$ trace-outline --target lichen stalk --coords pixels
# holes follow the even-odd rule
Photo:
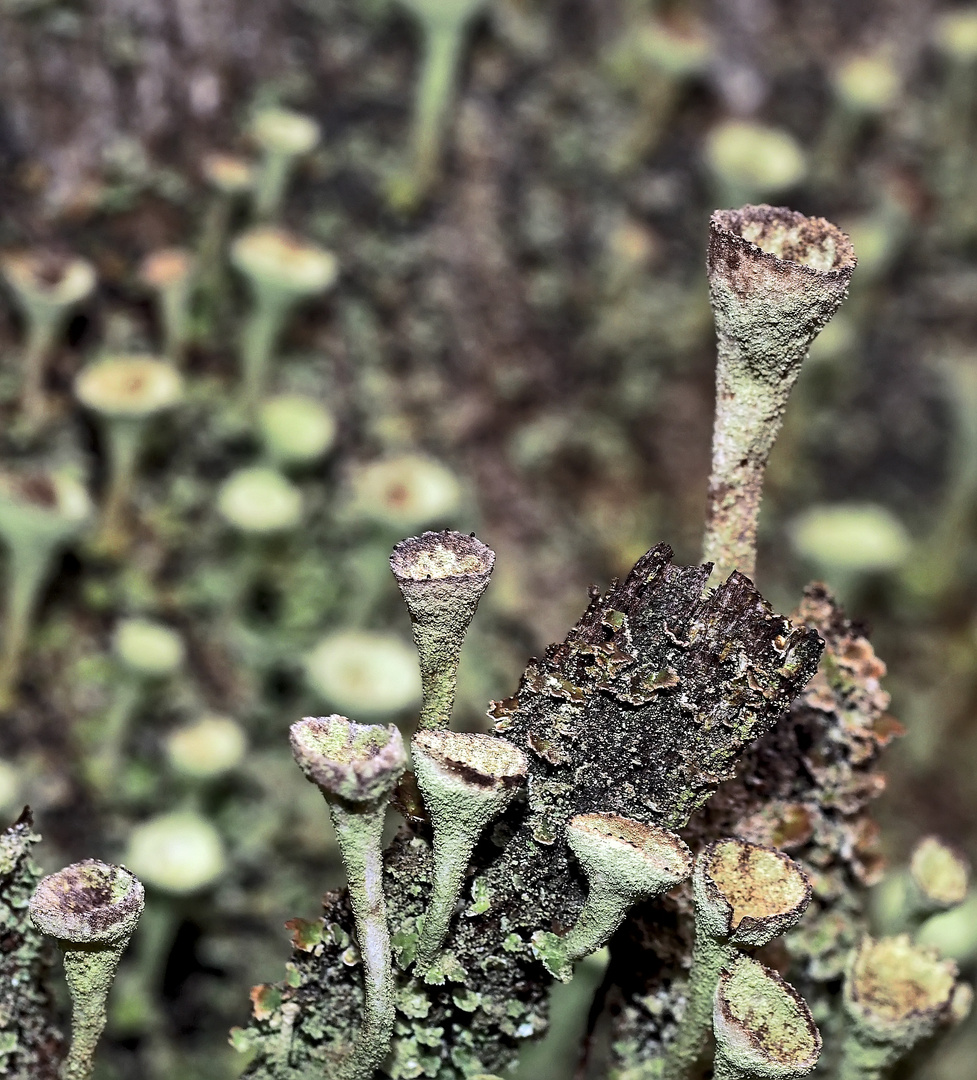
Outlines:
[[[416,197],[421,198],[436,180],[441,161],[443,136],[458,75],[459,62],[467,23],[460,21],[451,23],[425,26],[422,66],[416,90],[412,136],[412,152]]]
[[[105,430],[108,473],[96,544],[97,548],[107,553],[117,553],[124,549],[128,541],[128,530],[125,522],[126,512],[134,485],[144,425],[140,420],[123,417],[108,418]]]
[[[72,1037],[70,1049],[61,1069],[61,1080],[87,1080],[92,1074],[95,1052],[107,1022],[106,1004],[109,992],[125,946],[119,944],[111,947],[93,952],[66,951],[63,956],[65,975],[72,1003]]]
[[[369,810],[351,810],[337,800],[329,804],[331,819],[335,829],[347,880],[356,929],[357,939],[364,966],[364,1003],[363,1020],[352,1051],[338,1069],[337,1080],[370,1080],[386,1054],[392,1038],[395,1015],[390,936],[383,888],[382,835],[386,806],[382,805]]]
[[[285,324],[289,305],[273,302],[266,296],[256,298],[256,306],[246,320],[241,339],[242,388],[241,395],[242,404],[250,416],[255,413],[267,386],[268,374],[277,341]]]
[[[55,308],[41,313],[37,313],[31,322],[28,332],[28,338],[23,358],[24,378],[21,397],[21,411],[30,425],[36,426],[44,421],[47,411],[47,403],[44,386],[47,365],[62,326],[63,314]]]
[[[54,554],[54,545],[45,545],[35,536],[26,536],[20,541],[10,540],[7,570],[7,599],[3,620],[3,637],[0,649],[0,709],[7,708],[11,701],[19,677],[22,659],[36,606]]]
[[[736,948],[727,942],[717,940],[697,932],[692,954],[685,1007],[676,1036],[668,1047],[664,1073],[666,1080],[684,1080],[695,1075],[697,1066],[704,1056],[712,1024],[714,997],[720,972],[737,954]]]
[[[844,300],[855,263],[854,252],[846,235],[822,218],[809,218],[788,209],[759,205],[732,211],[716,211],[711,218],[707,265],[717,341],[716,409],[703,560],[714,563],[713,585],[737,569],[751,578],[755,572],[757,523],[766,465],[782,423],[787,401],[812,341]]]

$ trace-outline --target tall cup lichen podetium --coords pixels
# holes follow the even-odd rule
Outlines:
[[[395,178],[390,188],[391,201],[399,209],[413,211],[424,199],[437,179],[441,163],[443,138],[456,90],[462,53],[471,23],[485,5],[486,0],[401,0],[402,5],[414,16],[422,37],[422,60],[416,82],[410,140],[410,159],[408,167]]]
[[[401,734],[395,726],[359,725],[337,715],[305,718],[291,726],[290,738],[293,756],[307,778],[319,788],[327,802],[343,860],[359,946],[364,963],[364,1017],[353,1048],[332,1075],[337,1080],[370,1080],[390,1047],[395,1015],[390,936],[383,885],[382,833],[387,804],[406,767],[406,754]]]
[[[24,376],[21,404],[22,411],[29,424],[36,425],[43,421],[47,408],[44,390],[45,366],[72,309],[88,297],[95,288],[96,278],[94,267],[84,259],[39,251],[5,255],[2,261],[3,273],[27,319],[27,341],[23,359]]]
[[[940,1025],[951,1022],[957,971],[954,961],[940,959],[934,951],[913,943],[907,935],[877,939],[866,936],[852,954],[846,971],[843,991],[847,1028],[837,1080],[879,1080],[918,1043],[932,1036]]]
[[[8,552],[4,589],[5,598],[0,657],[0,710],[8,708],[17,683],[21,659],[40,592],[58,550],[83,531],[91,518],[92,505],[86,490],[77,480],[67,474],[37,472],[20,474],[0,474],[0,540]]]
[[[408,608],[421,668],[423,700],[419,724],[421,729],[442,729],[448,726],[456,690],[457,672],[463,640],[494,568],[495,553],[472,535],[450,531],[430,532],[401,541],[393,549],[390,565]]]
[[[730,838],[713,843],[697,856],[692,880],[695,915],[695,940],[685,1006],[675,1037],[667,1048],[664,1069],[665,1080],[689,1080],[696,1074],[712,1025],[713,1001],[720,970],[738,955],[738,946],[764,946],[797,923],[811,899],[811,884],[797,864],[781,851]]]
[[[423,976],[435,961],[445,939],[472,853],[484,829],[508,807],[526,781],[528,762],[522,751],[503,738],[481,734],[446,731],[427,731],[416,734],[412,742],[412,753],[417,782],[433,827],[433,856],[434,876],[430,899],[423,918],[416,956],[416,970]]]
[[[338,264],[334,255],[283,230],[262,225],[237,236],[231,246],[230,256],[232,264],[247,281],[253,300],[253,307],[243,326],[240,342],[243,405],[250,414],[254,414],[265,391],[269,368],[276,344],[292,309],[302,300],[323,294],[332,287],[338,274]]]
[[[318,125],[311,117],[285,109],[269,107],[261,109],[254,115],[250,128],[251,139],[261,148],[263,159],[255,177],[253,199],[255,215],[261,219],[275,219],[280,214],[290,178],[298,161],[318,145],[321,133]]]
[[[703,559],[714,564],[712,584],[724,579],[736,568],[751,578],[755,571],[757,519],[767,461],[780,428],[787,400],[812,342],[844,300],[856,260],[849,238],[825,219],[809,217],[782,207],[748,205],[738,210],[716,211],[711,217],[707,267],[718,346],[715,423]]]
[[[734,958],[720,973],[714,1000],[713,1027],[716,1044],[713,1080],[797,1080],[813,1070],[820,1056],[821,1038],[808,1006],[796,991],[777,974],[749,957],[741,955]]]
[[[99,416],[105,441],[107,475],[97,545],[105,554],[120,555],[130,539],[124,516],[135,482],[139,455],[146,427],[153,416],[175,407],[183,398],[183,379],[177,368],[168,361],[149,355],[109,355],[87,366],[76,376],[74,388],[76,397],[89,410]]]
[[[547,932],[538,932],[533,938],[533,946],[549,971],[564,982],[572,979],[574,962],[594,952],[608,941],[637,902],[662,894],[686,879],[692,871],[692,855],[686,844],[674,833],[613,814],[594,813],[574,816],[567,827],[567,842],[585,871],[589,888],[587,899],[573,927],[563,937]]]
[[[122,955],[131,938],[144,908],[144,890],[138,879],[125,868],[87,859],[41,879],[30,901],[30,917],[39,930],[55,938],[63,954],[65,972],[72,1003],[72,1039],[69,1053],[61,1068],[61,1080],[87,1080],[92,1074],[95,1049],[106,1023],[106,1000]]]

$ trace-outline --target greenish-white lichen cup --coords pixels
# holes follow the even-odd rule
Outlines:
[[[306,778],[320,789],[329,809],[345,868],[360,952],[364,963],[364,1011],[361,1028],[350,1052],[337,1068],[337,1080],[370,1080],[390,1048],[395,1015],[391,944],[383,885],[382,833],[387,804],[406,768],[407,758],[401,734],[395,726],[359,725],[338,714],[324,717],[307,717],[291,726],[290,739],[293,755]]]
[[[495,564],[495,553],[473,535],[451,531],[429,532],[403,540],[395,546],[390,558],[390,566],[408,608],[420,662],[423,696],[419,726],[423,729],[442,729],[448,726],[455,695],[461,648],[482,594],[488,585]]]
[[[431,894],[423,919],[416,957],[417,972],[423,975],[436,960],[450,928],[450,923],[472,853],[485,827],[505,811],[525,784],[528,770],[527,758],[514,744],[496,736],[440,730],[417,732],[411,746],[416,777],[433,830],[433,857],[434,873]]]
[[[41,879],[30,901],[30,917],[39,930],[55,938],[63,954],[65,971],[72,1003],[72,1037],[69,1052],[61,1068],[61,1080],[89,1080],[92,1074],[96,1048],[107,1021],[106,1001],[122,955],[132,937],[143,910],[145,901],[144,890],[138,879],[125,868],[87,859]]]

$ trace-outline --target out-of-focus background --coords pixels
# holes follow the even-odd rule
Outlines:
[[[977,853],[977,9],[919,0],[409,0],[0,0],[0,540],[5,551],[0,806],[5,820],[32,804],[47,870],[86,856],[127,861],[150,892],[144,934],[123,967],[101,1076],[232,1077],[236,1066],[225,1030],[247,1017],[249,985],[281,977],[289,917],[314,917],[320,893],[343,879],[320,798],[289,760],[287,724],[310,712],[411,724],[420,692],[407,619],[386,562],[393,542],[429,526],[474,530],[498,552],[497,569],[465,648],[456,718],[479,728],[489,699],[511,694],[527,657],[566,633],[593,583],[604,584],[661,539],[685,562],[698,559],[708,469],[714,351],[703,264],[710,210],[764,200],[830,218],[851,233],[859,260],[849,301],[812,349],[768,473],[757,584],[778,608],[790,611],[810,578],[824,578],[872,632],[906,736],[887,751],[888,790],[877,806],[886,849],[895,864],[928,831]],[[972,1023],[914,1076],[963,1077],[975,1040]],[[954,943],[965,970],[977,963],[977,929]],[[537,1080],[561,1080],[566,1064],[535,1061]]]

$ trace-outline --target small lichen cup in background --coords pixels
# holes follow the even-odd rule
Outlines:
[[[151,252],[140,265],[139,276],[142,283],[154,293],[157,299],[159,318],[163,333],[163,351],[167,359],[176,365],[182,364],[186,347],[191,336],[191,304],[195,280],[196,262],[191,252],[177,248],[169,248]]]
[[[138,879],[126,869],[87,859],[41,879],[30,901],[30,917],[39,930],[56,939],[63,954],[65,971],[72,1003],[72,1038],[69,1053],[61,1068],[61,1080],[87,1080],[92,1075],[95,1049],[106,1023],[106,1001],[123,952],[131,939],[144,907],[144,890]]]
[[[693,892],[696,932],[684,1012],[674,1038],[667,1048],[664,1070],[665,1080],[690,1080],[695,1074],[707,1043],[712,1020],[714,996],[720,971],[738,955],[738,946],[760,947],[769,943],[798,922],[813,895],[807,877],[795,862],[778,850],[731,838],[714,842],[696,857],[693,879]]]
[[[749,121],[736,119],[723,121],[711,130],[705,140],[704,157],[715,188],[716,200],[720,205],[733,206],[781,195],[802,181],[807,171],[807,164],[804,153],[797,141],[786,131]]]
[[[936,836],[928,836],[919,841],[914,848],[910,858],[909,878],[911,884],[910,903],[921,918],[935,913],[949,910],[964,902],[967,895],[970,877],[970,867],[965,857]]]
[[[290,179],[299,160],[315,149],[320,139],[319,125],[309,116],[281,108],[269,107],[258,110],[253,117],[249,131],[250,137],[262,152],[262,160],[254,181],[253,204],[255,216],[260,219],[274,219],[279,216]]]
[[[332,707],[372,719],[395,715],[415,705],[420,696],[416,656],[409,643],[400,636],[386,632],[350,628],[332,632],[321,639],[305,657],[304,666],[306,682],[316,698]]]
[[[243,405],[251,415],[256,411],[265,391],[271,362],[278,339],[292,310],[300,301],[324,294],[333,286],[338,275],[338,264],[334,255],[281,229],[265,226],[252,229],[236,238],[231,247],[231,262],[248,283],[254,305],[243,326],[240,342]]]
[[[110,556],[120,554],[128,544],[129,534],[125,519],[135,481],[139,455],[147,425],[152,417],[177,406],[183,397],[183,379],[175,366],[166,360],[147,355],[111,355],[90,364],[79,373],[75,381],[75,395],[82,404],[99,418],[105,444],[107,476],[96,547]]]
[[[821,1049],[821,1038],[808,1006],[796,991],[777,974],[748,956],[738,956],[720,973],[714,1001],[713,1027],[716,1044],[713,1080],[795,1080],[810,1073],[817,1063]]]
[[[461,648],[482,594],[488,585],[495,564],[495,552],[473,536],[452,531],[430,532],[401,541],[394,548],[390,558],[390,566],[409,610],[413,634],[420,661],[423,701],[419,723],[420,729],[440,729],[448,726],[455,696]]]
[[[714,212],[711,219],[707,264],[710,292],[717,337],[716,411],[703,560],[714,562],[713,583],[723,580],[736,568],[751,578],[755,571],[757,521],[767,461],[779,431],[789,395],[811,343],[844,300],[855,264],[853,247],[842,232],[823,218],[810,218],[788,209],[761,205]]]
[[[258,418],[259,431],[265,453],[273,465],[283,468],[309,466],[319,461],[331,450],[336,437],[337,425],[333,414],[315,399],[297,394],[282,394],[269,398],[262,403]]]
[[[179,809],[159,814],[139,823],[131,831],[123,860],[144,883],[147,891],[147,902],[143,928],[135,944],[133,964],[120,981],[124,990],[131,1025],[138,1030],[158,1030],[163,976],[177,931],[194,900],[218,883],[228,869],[228,858],[223,839],[212,821],[191,809]]]
[[[133,617],[119,621],[112,636],[112,650],[118,669],[110,705],[99,727],[97,749],[89,756],[86,766],[89,781],[103,795],[125,795],[124,777],[120,773],[126,743],[133,721],[151,686],[178,673],[186,659],[184,641],[177,632],[162,623],[143,617]]]
[[[82,533],[90,521],[93,507],[86,490],[77,480],[67,474],[38,472],[21,474],[0,474],[0,538],[7,551],[2,646],[0,650],[0,710],[9,707],[19,676],[21,659],[40,592],[58,551]]]
[[[71,311],[81,303],[93,292],[96,282],[95,270],[87,260],[38,251],[5,255],[0,262],[4,276],[25,316],[27,323],[27,340],[23,359],[24,377],[21,406],[24,417],[30,425],[36,426],[44,420],[47,410],[44,383],[47,362]]]
[[[197,248],[199,314],[202,328],[209,340],[213,338],[214,332],[227,305],[227,279],[225,262],[232,217],[236,207],[247,193],[252,190],[253,170],[249,162],[237,156],[220,153],[204,155],[201,172],[213,193],[204,216]]]
[[[567,841],[585,872],[589,888],[587,899],[573,927],[562,937],[546,932],[534,934],[533,946],[549,971],[564,982],[573,977],[573,964],[607,943],[635,904],[667,892],[687,878],[692,870],[692,855],[686,844],[676,835],[666,830],[612,814],[597,813],[574,816],[567,828]]]
[[[840,1080],[879,1080],[917,1044],[933,1035],[940,1026],[954,1022],[953,1008],[957,981],[957,967],[953,961],[941,959],[933,950],[913,944],[907,935],[877,939],[866,936],[852,955],[846,972],[843,990],[847,1029],[838,1076]]]
[[[417,972],[423,976],[435,961],[447,934],[469,861],[480,836],[489,823],[504,812],[525,784],[529,764],[521,750],[507,740],[494,736],[441,730],[418,732],[412,741],[412,754],[417,781],[433,830],[433,878],[431,894],[423,919],[416,955]]]
[[[333,1074],[339,1080],[370,1080],[390,1048],[395,1016],[391,944],[383,885],[382,831],[388,802],[406,768],[407,760],[402,737],[396,726],[360,725],[338,715],[306,718],[290,727],[292,754],[307,779],[318,787],[325,798],[335,830],[346,874],[360,952],[364,963],[364,1012],[360,1030],[348,1055],[339,1063]]]

